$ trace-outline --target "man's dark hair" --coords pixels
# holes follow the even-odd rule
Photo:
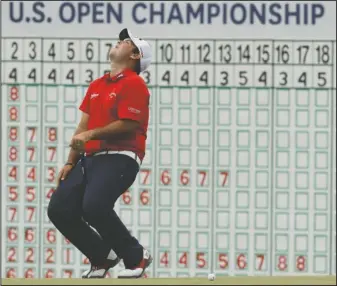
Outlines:
[[[140,59],[138,59],[137,61],[136,59],[136,63],[134,69],[134,70],[139,76],[140,72]],[[140,54],[140,53],[139,49],[135,46],[134,45],[134,49],[131,51],[136,54]]]

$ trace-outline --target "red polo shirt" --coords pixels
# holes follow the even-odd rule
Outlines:
[[[90,154],[104,150],[123,151],[134,151],[142,161],[145,155],[146,140],[149,116],[149,91],[143,79],[133,71],[129,70],[124,71],[112,77],[108,74],[97,79],[90,84],[82,103],[79,109],[83,112],[89,114],[88,130],[103,127],[114,121],[122,119],[130,119],[140,122],[139,128],[132,134],[117,139],[105,140],[93,140],[86,143],[85,148],[85,153]]]

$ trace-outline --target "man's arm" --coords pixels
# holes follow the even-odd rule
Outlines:
[[[91,134],[89,136],[90,140],[107,140],[112,139],[118,137],[122,135],[126,135],[132,133],[137,129],[139,125],[138,121],[126,119],[121,119],[123,120],[118,120],[111,123],[101,128],[98,128],[88,131]]]
[[[83,112],[82,115],[81,119],[76,130],[74,134],[74,136],[83,132],[87,131],[88,127],[89,114]],[[74,164],[73,165],[77,164],[78,161],[80,157],[80,153],[79,151],[74,149],[75,148],[71,148],[69,153],[67,162],[70,163]]]

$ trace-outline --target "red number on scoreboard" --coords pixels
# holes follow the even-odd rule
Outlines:
[[[30,268],[26,270],[24,276],[26,278],[34,278],[35,277],[33,269]]]
[[[287,257],[283,255],[281,256],[279,256],[278,259],[278,264],[277,266],[280,271],[282,271],[286,270],[288,265],[287,264]]]
[[[12,166],[8,168],[10,169],[9,170],[8,174],[9,178],[11,178],[15,181],[17,181],[18,178],[17,177],[18,174],[17,169],[18,169],[17,166]]]
[[[24,209],[26,209],[26,221],[29,222],[35,221],[35,211],[36,211],[35,207],[32,206],[28,206]]]
[[[151,170],[147,169],[141,169],[140,172],[142,178],[143,176],[143,180],[141,180],[141,184],[144,185],[150,184],[149,183],[149,182]],[[146,175],[143,175],[144,174]]]
[[[122,195],[122,199],[124,203],[124,204],[128,205],[131,204],[132,199],[131,194],[129,190],[126,190]]]
[[[169,171],[168,170],[164,170],[161,174],[161,183],[164,185],[169,185],[171,182],[171,176]]]
[[[262,270],[265,258],[265,255],[263,254],[258,254],[256,255],[257,261],[257,270]]]
[[[11,242],[16,242],[18,238],[18,232],[16,227],[10,227],[7,232],[8,234],[8,240]]]
[[[53,188],[47,188],[45,189],[46,191],[46,197],[47,201],[49,201],[52,195],[55,191],[55,189]]]
[[[65,248],[63,251],[63,263],[66,264],[70,264],[71,262],[72,250],[69,248]]]
[[[170,266],[169,265],[169,257],[168,252],[165,251],[165,252],[160,255],[160,265],[166,267]]]
[[[56,172],[56,171],[54,167],[48,167],[48,179],[47,177],[48,182],[52,183],[53,181],[54,183]]]
[[[222,171],[221,173],[220,171],[221,178],[222,176],[222,181],[221,186],[225,186],[227,182],[228,176],[228,172],[224,171]]]
[[[29,143],[37,142],[36,141],[36,127],[28,127],[27,130],[27,139]]]
[[[73,270],[67,269],[68,270],[63,270],[63,278],[72,278],[73,274]]]
[[[8,111],[9,111],[9,117],[10,121],[18,121],[19,117],[19,115],[18,108],[15,106],[11,106],[13,107],[10,107]]]
[[[51,127],[52,128],[48,128],[48,138],[47,138],[49,142],[53,142],[57,141],[57,128]]]
[[[54,278],[55,277],[55,273],[53,269],[49,269],[45,272],[45,276],[43,277],[48,278]]]
[[[13,206],[14,207],[9,207],[8,212],[9,210],[9,214],[8,217],[10,222],[13,222],[17,220],[16,216],[17,212],[17,208]]]
[[[304,271],[306,268],[306,260],[305,256],[298,256],[296,259],[296,266],[297,270],[302,271]]]
[[[10,127],[9,132],[9,140],[13,142],[16,142],[18,140],[18,136],[19,132],[18,131],[18,127]]]
[[[188,185],[189,185],[190,181],[190,177],[189,172],[188,170],[183,170],[180,175],[180,180],[181,184],[185,186]]]
[[[36,191],[35,187],[27,187],[26,190],[26,201],[31,202],[33,202],[35,200],[36,196]]]
[[[51,264],[55,263],[54,253],[55,253],[53,249],[49,248],[47,250],[46,248],[45,258],[46,256],[45,261],[45,263]]]
[[[206,183],[207,173],[206,171],[200,171],[198,172],[199,176],[200,179],[198,180],[199,184],[199,186],[205,186]]]
[[[34,255],[35,253],[34,248],[30,248],[32,247],[28,248],[27,248],[25,252],[26,253],[25,258],[25,262],[28,263],[34,263],[35,259],[35,255]]]
[[[15,278],[17,277],[16,272],[17,271],[13,268],[11,268],[7,270],[6,274],[6,278]]]
[[[180,255],[179,260],[179,264],[185,266],[183,267],[188,267],[188,256],[187,252],[184,252]]]
[[[243,254],[239,254],[237,257],[237,265],[239,269],[245,269],[247,267],[247,263],[246,256]]]
[[[197,268],[204,268],[206,266],[206,262],[205,255],[204,253],[197,253],[196,256],[197,264]]]
[[[86,256],[82,255],[82,264],[88,265],[89,263],[90,265],[90,262],[88,258]]]
[[[27,170],[27,179],[28,179],[34,182],[36,181],[36,168],[34,167],[29,167]]]
[[[56,160],[54,160],[56,157],[56,147],[48,147],[47,151],[48,155],[47,157],[49,162],[53,162]]]
[[[16,262],[17,260],[17,256],[16,258],[17,252],[16,248],[12,247],[8,249],[7,262]]]
[[[25,231],[25,242],[31,243],[34,242],[35,238],[35,232],[33,228],[27,228]]]
[[[55,229],[48,229],[46,233],[46,237],[47,241],[51,244],[55,244],[56,242],[56,233]]]
[[[12,145],[9,149],[8,156],[9,154],[9,161],[14,162],[16,162],[18,159],[18,151],[17,147],[13,146]]]
[[[28,162],[30,162],[35,161],[35,151],[36,151],[34,147],[27,147]]]
[[[9,200],[13,202],[17,200],[18,196],[18,191],[17,187],[13,186],[9,186],[8,189],[8,196]]]
[[[218,259],[219,261],[219,266],[221,269],[225,269],[228,268],[228,254],[223,253],[219,253]]]
[[[10,90],[10,99],[11,101],[15,101],[19,99],[19,92],[17,87],[16,86],[12,86]]]
[[[148,205],[150,200],[150,198],[149,191],[147,190],[143,190],[140,194],[140,200],[143,206],[144,205]]]

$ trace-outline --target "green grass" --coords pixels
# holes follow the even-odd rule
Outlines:
[[[138,279],[2,279],[2,285],[336,285],[336,276],[293,276],[291,277],[223,277],[215,279],[215,281],[209,281],[204,278],[160,278]]]

